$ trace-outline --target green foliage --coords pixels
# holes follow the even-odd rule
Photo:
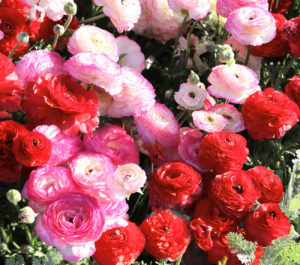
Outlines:
[[[25,261],[23,257],[21,255],[17,255],[14,257],[12,257],[5,260],[5,265],[25,265]]]

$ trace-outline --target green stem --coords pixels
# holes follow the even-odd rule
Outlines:
[[[246,65],[244,66],[247,66],[249,61],[251,49],[251,45],[248,45],[247,54],[246,59],[244,64]]]
[[[131,213],[131,216],[133,216],[133,214],[135,211],[138,205],[145,194],[144,193],[146,189],[146,185],[145,185],[142,190],[142,194],[139,194],[139,196],[136,201]]]
[[[193,31],[197,24],[197,21],[194,21],[189,31],[188,36],[187,43],[187,47],[185,59],[184,65],[186,66],[187,65],[190,54],[190,50],[191,36]]]
[[[100,15],[87,19],[79,21],[79,24],[81,24],[93,22],[97,20],[99,20],[107,16],[104,14],[100,14]]]
[[[11,60],[15,52],[21,43],[22,42],[18,42],[15,46],[11,51],[12,52],[10,52],[8,57],[9,57]]]
[[[297,59],[296,55],[295,57],[294,55],[293,57],[290,61],[285,67],[283,70],[282,67],[279,71],[278,75],[275,82],[274,87],[275,90],[279,87],[281,79],[280,78],[281,75],[285,76],[293,65],[293,64]]]
[[[55,35],[52,45],[52,50],[54,51],[56,47],[59,36],[57,35]]]
[[[70,25],[72,21],[73,17],[73,15],[69,15],[67,20],[64,25],[65,33],[66,31]],[[64,35],[63,33],[61,36],[55,35],[52,45],[52,50],[54,51],[56,47],[58,39],[60,39],[58,38]]]
[[[183,255],[183,253],[178,259],[175,264],[176,265],[180,265]]]

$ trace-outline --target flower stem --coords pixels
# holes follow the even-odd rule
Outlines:
[[[187,41],[187,47],[185,59],[184,65],[187,66],[188,61],[190,54],[190,48],[191,36],[193,31],[197,24],[197,21],[194,21],[189,31]]]
[[[244,65],[245,63],[245,67],[246,65],[247,67],[249,60],[251,49],[251,45],[248,45],[247,54],[246,59]]]
[[[178,259],[175,264],[176,265],[180,265],[183,255],[183,253]]]
[[[280,69],[278,74],[274,85],[274,89],[277,90],[279,88],[281,79],[280,78],[281,75],[285,76],[293,65],[293,64],[297,59],[296,55],[295,57],[294,55],[293,57],[290,61],[285,67],[284,69]]]
[[[9,57],[11,60],[15,52],[21,43],[20,40],[16,45],[11,51],[12,52],[10,52],[8,57]]]
[[[99,20],[107,16],[104,14],[100,14],[100,15],[87,19],[79,21],[79,24],[81,24],[93,22],[97,20]]]
[[[72,21],[73,17],[73,15],[68,15],[68,18],[64,25],[65,33],[66,31],[70,25]],[[58,39],[60,39],[58,38],[64,35],[64,34],[60,36],[59,35],[55,35],[52,45],[52,50],[54,51],[56,47]]]

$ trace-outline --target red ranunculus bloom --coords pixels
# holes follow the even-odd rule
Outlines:
[[[35,132],[29,132],[20,136],[16,138],[13,146],[13,150],[16,158],[19,162],[28,167],[40,166],[45,164],[49,159],[51,155],[52,145],[49,139],[41,133]]]
[[[284,193],[282,184],[279,178],[270,170],[265,167],[261,166],[257,166],[247,171],[253,176],[253,177],[261,193],[261,196],[258,201],[261,203],[268,203],[270,202],[275,203],[279,203],[281,200],[282,196]]]
[[[203,250],[207,251],[213,247],[213,242],[211,238],[211,227],[207,226],[205,222],[199,218],[195,218],[197,219],[193,219],[190,223],[190,228],[194,239],[197,246]]]
[[[11,60],[11,59],[4,55],[5,54],[0,53],[0,81],[5,80],[6,80],[6,77],[13,73],[15,70],[15,65]],[[1,24],[0,26],[1,28]]]
[[[18,110],[23,96],[23,82],[18,80],[2,80],[4,81],[0,81],[0,110],[3,109],[8,110],[6,111],[14,112]]]
[[[99,265],[131,265],[137,258],[140,254],[144,248],[145,244],[145,238],[142,232],[138,226],[134,223],[128,221],[128,225],[125,227],[120,227],[111,229],[103,233],[99,240],[95,243],[96,251],[93,257]]]
[[[150,203],[154,209],[180,209],[185,208],[191,205],[194,201],[198,199],[202,192],[202,178],[200,173],[192,166],[185,162],[178,161],[174,162],[167,163],[155,170],[155,172],[148,177],[148,182],[149,186],[148,190],[148,194],[150,198]]]
[[[289,9],[292,3],[292,0],[279,0],[277,8],[276,9],[277,0],[276,1],[272,0],[268,0],[269,6],[269,10],[274,13],[286,13]]]
[[[252,180],[251,175],[245,171],[241,170],[237,170],[235,171],[230,171],[216,176],[212,183],[210,191],[210,197],[218,207],[223,214],[229,217],[234,219],[241,220],[249,213],[252,208],[255,201],[259,199],[260,195],[260,192]]]
[[[272,88],[268,88],[264,91],[260,91],[256,92],[248,97],[242,108],[242,115],[244,120],[245,126],[250,136],[255,139],[259,141],[266,139],[270,139],[279,138],[283,136],[287,130],[291,129],[299,120],[300,111],[297,105],[291,100],[284,93],[277,91]]]
[[[28,11],[30,10],[30,6],[24,4],[22,0],[2,0],[0,4],[0,7],[7,7],[12,8],[19,12],[23,15],[25,20],[27,20],[28,16]]]
[[[150,254],[156,258],[161,259],[167,259],[172,262],[178,259],[185,251],[190,242],[191,238],[190,232],[186,223],[182,219],[175,215],[169,212],[159,212],[149,217],[143,221],[140,227],[146,238],[146,243],[145,250]]]
[[[247,162],[247,158],[249,151],[247,147],[246,148],[247,143],[246,139],[242,136],[238,134],[229,132],[216,132],[207,134],[203,139],[200,144],[198,152],[199,162],[200,166],[209,170],[213,170],[214,172],[219,174],[226,172],[230,170],[238,170],[243,168],[243,164]]]
[[[281,211],[278,204],[270,203],[266,203],[260,205],[258,209],[248,216],[245,222],[245,227],[247,234],[247,239],[253,241],[257,241],[259,245],[265,246],[272,245],[272,241],[275,239],[286,236],[290,233],[290,229],[291,225],[290,225],[288,217]]]
[[[23,15],[19,12],[13,8],[5,7],[0,7],[0,21],[1,19],[0,29],[4,34],[4,38],[0,40],[0,50],[2,54],[8,55],[13,48],[15,47],[18,42],[16,38],[17,34],[21,32],[28,32],[28,27],[25,19]],[[18,57],[24,55],[27,51],[29,47],[29,44],[21,43],[14,54],[14,57]]]
[[[37,81],[29,83],[22,104],[22,108],[28,117],[30,121],[36,124],[54,124],[60,127],[66,135],[77,135],[79,132],[86,133],[93,131],[98,125],[99,121],[97,114],[97,109],[98,103],[96,95],[92,90],[88,91],[79,84],[73,78],[68,75],[58,75],[48,74],[43,77],[40,77]]]
[[[300,76],[295,75],[295,76],[292,77],[290,81],[286,86],[285,88],[285,92],[289,97],[292,100],[297,104],[300,109]]]

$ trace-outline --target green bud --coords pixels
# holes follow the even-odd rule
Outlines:
[[[225,44],[225,45],[220,48],[219,51],[219,61],[223,63],[226,63],[230,61],[234,60],[234,53],[230,45]]]
[[[188,83],[192,84],[197,85],[200,83],[200,79],[198,75],[197,75],[192,69],[188,78]]]
[[[69,2],[65,4],[64,9],[64,10],[67,15],[71,15],[74,16],[77,12],[77,6],[76,4],[72,2]]]
[[[34,222],[37,215],[31,207],[27,206],[23,208],[19,211],[21,211],[20,216],[21,221],[24,223],[26,223],[30,224]]]
[[[17,38],[16,36],[18,42],[23,43],[28,43],[29,41],[29,35],[25,32],[21,32],[17,34]]]
[[[56,24],[53,28],[53,30],[56,36],[61,36],[65,33],[65,29],[64,26],[60,25],[61,24]]]
[[[11,201],[11,203],[16,205],[17,203],[21,201],[21,195],[19,191],[15,189],[12,189],[8,191],[6,195],[7,198],[10,203]]]

